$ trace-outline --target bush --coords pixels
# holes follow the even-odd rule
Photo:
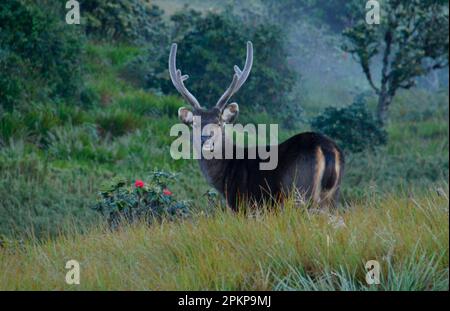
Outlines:
[[[386,143],[387,139],[387,134],[372,113],[367,110],[364,94],[356,98],[354,103],[349,106],[342,108],[329,107],[320,115],[311,121],[311,127],[315,130],[324,134],[335,140],[341,148],[347,151],[355,153],[369,149],[373,149]]]
[[[49,98],[71,98],[78,96],[81,88],[82,60],[83,39],[77,28],[64,23],[61,1],[47,1],[37,4],[31,1],[21,0],[3,0],[0,9],[0,105],[9,110],[20,104],[34,100],[45,100]]]
[[[279,113],[298,106],[286,96],[293,88],[295,81],[295,74],[287,62],[288,55],[284,47],[284,36],[282,30],[273,25],[262,24],[252,25],[248,24],[238,17],[225,14],[209,13],[204,16],[194,10],[185,10],[172,16],[173,28],[172,41],[179,43],[178,67],[191,77],[187,85],[203,106],[213,106],[231,82],[233,74],[233,66],[237,64],[242,67],[245,61],[246,49],[246,41],[253,41],[255,53],[254,58],[255,65],[249,78],[242,90],[233,98],[249,108]],[[130,65],[143,75],[148,88],[160,91],[165,94],[177,94],[170,80],[167,65],[169,50],[168,44],[163,54],[159,54],[151,49],[147,52],[145,57],[140,57]]]
[[[152,173],[150,181],[146,183],[137,179],[134,185],[125,179],[120,177],[113,178],[110,182],[104,184],[99,194],[99,199],[94,209],[103,214],[106,218],[111,228],[115,228],[123,221],[134,223],[133,222],[144,220],[149,222],[164,217],[171,219],[178,217],[185,217],[188,213],[188,207],[186,202],[175,200],[172,193],[167,187],[169,180],[173,179],[174,175],[163,172],[156,171]]]
[[[23,123],[23,117],[17,112],[13,111],[11,112],[7,112],[0,115],[0,148],[8,144],[11,139],[20,137],[25,135],[27,131]]]
[[[70,125],[79,125],[87,121],[87,114],[78,107],[61,103],[56,105],[52,103],[46,104],[41,104],[31,103],[27,107],[6,112],[0,115],[0,146],[7,145],[10,139],[25,139],[29,142],[41,147],[46,147],[48,143],[48,135],[51,130],[63,124]]]
[[[57,159],[71,161],[83,161],[97,163],[112,163],[120,158],[117,152],[110,142],[103,141],[99,135],[95,126],[90,124],[84,124],[84,125],[76,127],[69,126],[57,128],[48,133],[47,138],[48,143],[47,154],[51,160]]]
[[[117,100],[117,105],[120,109],[142,116],[157,117],[167,116],[172,118],[176,116],[178,112],[178,110],[183,104],[178,97],[172,96],[155,96],[154,94],[147,92],[143,90],[138,90],[138,91],[130,93],[122,97]]]
[[[103,40],[110,40],[128,42],[146,42],[161,43],[167,40],[166,28],[162,19],[163,11],[155,5],[150,5],[148,0],[124,0],[120,1],[98,0],[91,0],[83,3],[83,11],[86,18],[86,33],[91,37]]]
[[[96,123],[98,124],[100,133],[103,136],[110,135],[114,137],[121,136],[134,131],[139,128],[143,124],[143,120],[141,116],[126,111],[124,110],[116,109],[110,112],[102,112],[96,119]]]

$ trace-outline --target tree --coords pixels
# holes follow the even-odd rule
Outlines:
[[[19,105],[26,106],[33,101],[44,101],[61,98],[68,99],[78,98],[82,90],[83,58],[84,37],[79,28],[72,25],[67,25],[62,17],[65,11],[61,1],[40,1],[38,5],[34,1],[22,0],[3,0],[0,9],[0,109],[12,110]]]
[[[290,122],[294,122],[296,117],[300,117],[299,105],[285,96],[291,92],[296,80],[296,74],[288,63],[288,56],[284,46],[284,38],[282,30],[270,24],[247,25],[242,19],[233,15],[214,13],[210,12],[204,15],[193,10],[186,9],[172,16],[172,42],[179,43],[179,52],[177,60],[179,67],[191,77],[188,82],[188,88],[198,99],[202,105],[211,107],[215,104],[230,83],[233,75],[233,65],[241,66],[245,60],[246,50],[246,41],[253,41],[255,53],[255,64],[243,90],[237,94],[233,99],[249,108],[259,111],[265,111],[289,118],[284,124],[291,127]],[[139,59],[131,66],[148,69],[145,80],[148,88],[161,91],[165,94],[177,94],[167,72],[168,51],[158,56],[150,50],[144,59]]]
[[[380,1],[381,13],[381,23],[369,25],[364,19],[344,31],[343,35],[348,39],[348,43],[344,45],[343,49],[356,56],[370,85],[376,93],[378,97],[377,116],[381,124],[385,124],[389,107],[397,91],[402,88],[409,89],[415,85],[417,77],[425,75],[434,70],[448,66],[449,33],[448,22],[448,2],[440,0],[411,0],[407,1],[399,0],[386,0]],[[380,55],[382,59],[380,77],[380,82],[376,84],[370,63],[373,59]]]
[[[164,13],[158,6],[152,4],[147,0],[123,0],[119,1],[99,0],[91,0],[83,2],[82,7],[83,13],[85,17],[86,33],[89,37],[102,40],[122,41],[132,43],[145,44],[149,42],[166,42],[165,24],[162,17]]]

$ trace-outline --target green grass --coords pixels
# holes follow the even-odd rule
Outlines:
[[[311,290],[448,290],[448,91],[433,93],[418,89],[398,93],[393,104],[387,129],[389,136],[388,144],[373,152],[348,155],[343,187],[342,209],[334,216],[343,218],[345,226],[336,228],[327,215],[310,213],[287,205],[286,210],[261,213],[252,217],[211,209],[204,195],[210,188],[201,174],[196,161],[174,160],[170,157],[170,127],[177,122],[177,109],[185,103],[177,96],[160,96],[141,89],[121,74],[127,63],[142,52],[138,47],[90,43],[87,52],[87,103],[79,106],[62,103],[32,103],[24,109],[3,113],[0,117],[0,245],[0,289],[244,289]],[[126,227],[114,233],[105,229],[104,220],[91,209],[102,183],[120,174],[130,180],[144,179],[155,169],[176,172],[179,178],[169,187],[177,199],[192,201],[192,217],[184,221]],[[328,106],[350,104],[351,96],[342,90],[338,82],[318,95],[313,87],[302,104],[307,117],[315,116]],[[364,281],[364,263],[371,258],[380,261],[382,268],[382,285],[369,287]],[[64,284],[65,262],[70,259],[80,260],[82,268],[80,287]],[[240,122],[273,123],[278,118],[241,105]],[[293,130],[279,129],[280,141],[309,129],[306,121]],[[370,98],[369,104],[372,109],[376,99]]]
[[[349,205],[347,209],[328,214],[308,212],[288,204],[282,209],[248,215],[219,211],[212,216],[198,215],[183,221],[125,227],[113,232],[97,227],[81,235],[74,226],[72,232],[44,242],[26,241],[24,245],[0,250],[0,289],[51,290],[232,290],[448,290],[449,227],[448,190],[434,189],[416,196],[396,194],[373,198],[362,203]],[[381,285],[368,286],[365,282],[364,263],[369,260],[378,260],[381,267]],[[75,286],[65,284],[65,262],[71,259],[79,260],[81,267],[81,285]]]
[[[177,122],[177,109],[185,103],[177,96],[159,96],[138,88],[119,74],[128,62],[141,52],[139,48],[129,46],[89,43],[87,51],[87,65],[88,77],[86,83],[94,100],[91,105],[78,107],[64,103],[33,103],[24,109],[0,114],[0,205],[0,233],[9,236],[22,235],[32,231],[38,237],[52,235],[63,229],[66,218],[76,217],[80,223],[91,223],[92,215],[88,209],[95,201],[97,191],[103,181],[117,175],[122,175],[132,180],[146,177],[149,172],[158,169],[179,173],[179,180],[171,186],[180,198],[195,201],[197,210],[202,210],[205,201],[203,195],[209,188],[201,174],[196,161],[172,160],[169,149],[173,139],[169,134],[170,127]],[[398,93],[391,108],[391,121],[388,126],[389,140],[387,145],[376,152],[366,152],[354,155],[347,155],[346,173],[343,182],[343,199],[348,201],[363,200],[367,197],[387,191],[427,188],[448,179],[448,90],[436,93],[416,89]],[[333,98],[341,97],[336,92],[339,87],[335,85],[310,102],[301,103],[310,116],[319,113],[327,106],[337,104]],[[250,106],[241,105],[240,122],[272,123],[276,118],[265,113],[252,111]],[[279,129],[279,140],[283,141],[292,135],[309,129],[307,123],[302,123],[294,130]],[[27,161],[34,167],[28,170],[22,168]],[[369,103],[372,107],[376,100],[371,98]]]

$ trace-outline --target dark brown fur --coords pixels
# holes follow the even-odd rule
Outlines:
[[[320,147],[325,159],[325,166],[322,177],[319,181],[321,198],[325,200],[327,192],[333,191],[327,203],[335,207],[338,199],[340,182],[342,177],[344,166],[344,158],[342,153],[333,141],[321,134],[309,132],[296,135],[279,145],[278,153],[279,157],[277,168],[270,171],[260,170],[259,163],[264,160],[258,159],[224,159],[200,160],[201,170],[209,182],[225,197],[228,204],[233,210],[237,210],[241,200],[256,202],[279,200],[287,195],[294,189],[303,194],[306,200],[311,199],[313,193],[317,162],[316,151]],[[340,167],[339,172],[336,171],[336,151],[339,155],[338,163]],[[244,148],[244,154],[248,155],[248,149]]]

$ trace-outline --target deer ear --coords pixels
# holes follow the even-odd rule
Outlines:
[[[227,123],[232,123],[237,117],[239,113],[239,107],[237,103],[232,103],[228,105],[227,106],[224,110],[221,117],[224,122]]]
[[[191,125],[193,121],[193,114],[191,111],[184,107],[180,107],[178,111],[178,116],[180,120],[184,123],[188,125]]]

